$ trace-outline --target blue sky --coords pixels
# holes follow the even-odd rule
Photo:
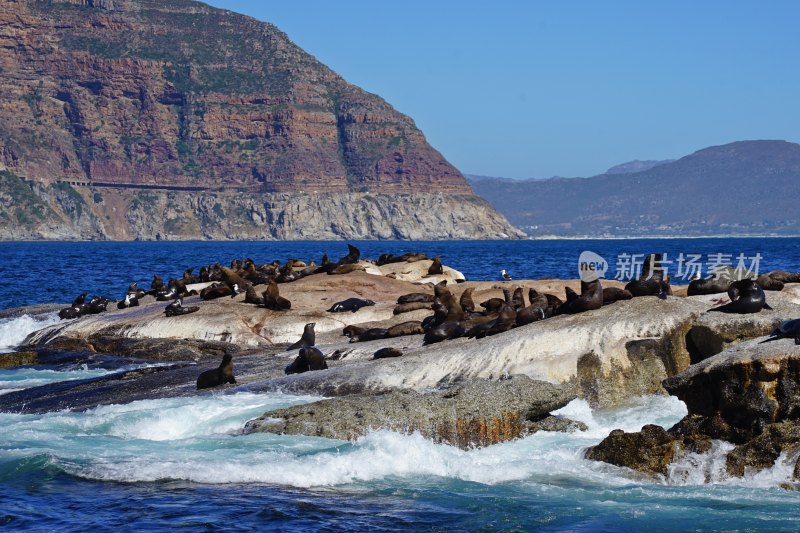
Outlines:
[[[300,46],[351,82],[379,95],[414,119],[431,144],[464,173],[509,177],[590,176],[632,159],[674,159],[708,146],[749,139],[781,139],[800,142],[800,2],[682,1],[497,1],[406,0],[400,3],[377,0],[213,0],[207,3],[272,22]]]

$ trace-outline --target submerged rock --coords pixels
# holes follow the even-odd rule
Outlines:
[[[389,392],[381,395],[361,394],[326,400],[265,413],[260,417],[247,423],[244,433],[267,432],[284,434],[317,436],[346,440],[352,440],[364,435],[371,429],[387,429],[403,432],[418,432],[427,438],[463,448],[490,445],[519,437],[540,428],[533,425],[551,412],[563,406],[576,397],[575,387],[567,385],[557,385],[531,379],[525,376],[514,376],[510,379],[498,381],[478,380],[454,386],[445,390],[424,393],[407,390]]]

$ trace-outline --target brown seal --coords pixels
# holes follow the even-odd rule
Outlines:
[[[399,349],[390,347],[386,347],[378,350],[373,354],[373,359],[377,359],[399,357],[404,354]]]
[[[278,285],[274,280],[269,283],[267,289],[263,292],[264,305],[269,309],[280,311],[290,310],[291,306],[291,302],[287,299],[281,296],[280,297]]]
[[[354,325],[349,325],[343,328],[342,335],[351,338],[356,337],[366,331],[366,328],[361,327]]]
[[[331,270],[327,272],[330,275],[342,275],[357,271],[361,271],[365,270],[364,266],[359,264],[349,263],[345,263],[347,264],[342,264]]]
[[[303,373],[309,371],[322,370],[328,368],[325,358],[321,351],[314,347],[305,347],[300,350],[299,354],[292,363],[285,368],[285,374]]]
[[[475,288],[466,288],[462,293],[459,299],[459,303],[463,311],[467,313],[471,313],[475,312],[475,305],[472,296]]]
[[[392,338],[402,336],[418,334],[423,334],[424,330],[420,321],[407,321],[388,328],[387,333],[387,337]]]
[[[617,287],[607,287],[603,289],[603,304],[606,305],[617,301],[628,300],[633,299],[633,294],[625,289],[621,289]]]
[[[227,383],[237,384],[233,372],[233,363],[231,354],[225,354],[219,367],[215,369],[202,372],[198,378],[196,384],[197,390],[223,385]]]
[[[440,256],[436,256],[433,261],[428,270],[427,275],[439,275],[443,274],[443,267],[440,258]]]
[[[427,293],[410,293],[405,295],[400,296],[397,300],[397,304],[418,303],[433,303],[435,296],[431,294]]]
[[[410,302],[412,303],[399,304],[394,307],[393,314],[395,315],[413,311],[423,309],[432,309],[432,303],[418,302]]]
[[[558,308],[557,314],[573,314],[591,310],[599,309],[603,304],[603,290],[599,279],[589,282],[581,281],[581,294],[578,295],[568,287],[565,288],[567,301]]]

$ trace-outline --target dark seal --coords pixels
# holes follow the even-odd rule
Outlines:
[[[751,279],[744,279],[730,284],[727,293],[732,302],[715,308],[708,310],[727,313],[746,314],[755,313],[759,312],[763,309],[773,309],[765,302],[765,295],[763,289]]]
[[[285,374],[289,375],[311,371],[326,369],[328,368],[325,358],[321,351],[314,347],[305,347],[300,350],[299,354],[292,363],[285,368]]]
[[[303,333],[300,339],[293,344],[287,348],[287,351],[315,345],[315,323],[309,323],[305,325]]]
[[[328,312],[345,312],[349,311],[354,313],[363,307],[368,306],[374,306],[375,302],[371,300],[358,298],[350,298],[333,304],[328,310]]]
[[[233,372],[233,357],[229,354],[225,354],[218,368],[211,370],[207,370],[200,374],[197,380],[196,386],[198,390],[223,385],[227,383],[235,384],[236,382]]]

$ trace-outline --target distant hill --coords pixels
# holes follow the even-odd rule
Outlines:
[[[645,171],[655,167],[661,165],[673,162],[675,160],[670,159],[666,160],[636,160],[618,165],[612,167],[605,172],[605,174],[626,174]]]
[[[758,140],[738,142],[707,148],[671,162],[661,162],[642,171],[622,173],[614,166],[608,173],[588,178],[561,178],[518,180],[468,176],[473,189],[507,217],[510,222],[533,236],[555,235],[566,236],[609,236],[684,235],[688,236],[721,235],[800,234],[800,145],[783,141]],[[622,165],[623,172],[631,166]]]

